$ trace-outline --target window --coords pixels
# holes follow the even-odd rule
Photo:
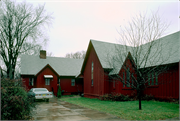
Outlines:
[[[50,79],[46,78],[45,81],[45,85],[50,85]]]
[[[91,80],[91,84],[93,87],[93,80]]]
[[[93,87],[93,75],[94,65],[92,61],[91,70],[91,84]]]
[[[113,88],[115,88],[115,79],[113,82]]]
[[[125,87],[125,75],[123,71],[123,87]]]
[[[71,86],[75,86],[75,79],[71,79]]]
[[[132,74],[131,78],[132,76],[131,81],[131,85],[133,85],[134,81],[134,74],[132,72]]]
[[[152,74],[152,76],[151,81],[152,79],[151,85],[154,85],[154,74]]]
[[[130,74],[129,67],[126,72],[126,77],[127,75],[126,79],[127,77],[127,87],[130,87]]]
[[[156,85],[158,85],[158,74],[156,73],[155,72],[156,76]]]
[[[148,72],[148,85],[150,85],[150,74]]]
[[[34,86],[34,78],[29,78],[29,86]]]
[[[158,74],[157,73],[153,74],[155,73],[151,74],[148,74],[148,85],[158,85]]]

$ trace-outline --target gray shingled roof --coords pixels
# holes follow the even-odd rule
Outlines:
[[[105,42],[94,40],[90,40],[95,50],[101,64],[103,68],[107,68],[108,69],[113,67],[109,64],[109,59],[113,54],[114,56],[115,51],[115,47],[118,45],[111,43]]]
[[[118,55],[118,53],[117,49],[120,48],[124,47],[123,45],[111,43],[105,42],[94,40],[90,40],[95,50],[101,64],[104,69],[113,69],[111,73],[118,73],[123,63],[119,63],[119,62],[115,60],[119,59],[117,55]],[[122,53],[126,55],[122,57],[124,58],[120,58],[124,60],[121,61],[124,62],[128,53],[124,52]],[[113,64],[112,62],[112,58],[114,58],[113,61]],[[113,57],[117,57],[115,58]]]
[[[175,63],[180,61],[180,55],[179,51],[180,45],[179,41],[180,39],[180,31],[177,32],[164,37],[154,41],[156,42],[160,42],[160,45],[162,46],[153,46],[151,53],[150,53],[148,61],[145,67],[149,67],[161,64],[166,64]],[[101,64],[104,69],[108,68],[109,69],[113,69],[110,73],[110,74],[114,74],[119,72],[123,63],[119,63],[119,61],[112,63],[114,64],[113,66],[111,62],[112,58],[115,58],[115,60],[122,59],[121,62],[124,62],[126,58],[128,53],[127,50],[123,51],[123,49],[126,46],[117,44],[110,43],[94,40],[90,40],[96,52],[98,57]],[[148,47],[149,43],[142,45],[141,46],[144,51],[142,51],[142,53],[139,59],[141,60],[144,53]],[[123,58],[116,56],[119,55],[120,55],[117,50],[117,49],[114,48],[119,48],[122,50],[121,54],[123,54]],[[131,52],[132,57],[134,53],[133,54],[134,47],[128,47],[128,51]],[[157,47],[161,47],[161,52],[157,53]]]
[[[179,51],[180,45],[180,31],[177,32],[169,35],[168,35],[157,40],[155,40],[155,46],[153,46],[152,51],[150,53],[148,61],[146,67],[148,67],[155,66],[160,64],[162,65],[166,64],[175,63],[180,61],[180,49]],[[143,49],[145,50],[149,47],[146,47],[150,44],[149,43],[142,45]],[[160,48],[159,50],[156,48]],[[157,43],[159,44],[156,44]]]
[[[54,57],[46,57],[46,59],[40,59],[40,57],[38,56],[26,55],[22,55],[21,58],[21,74],[24,75],[35,75],[40,71],[48,64],[61,76],[75,76],[79,74],[80,72],[81,67],[83,62],[83,59],[72,59],[68,58]]]

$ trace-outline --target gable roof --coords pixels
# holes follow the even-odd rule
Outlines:
[[[81,67],[83,62],[83,59],[73,59],[69,58],[55,57],[46,57],[46,59],[40,59],[40,57],[38,56],[26,55],[22,55],[21,58],[21,75],[35,75],[39,73],[43,68],[49,64],[54,70],[58,75],[63,76],[75,76],[79,74],[80,72]]]
[[[83,73],[88,57],[90,52],[91,48],[94,48],[95,51],[102,67],[104,69],[113,69],[113,67],[110,62],[111,58],[115,56],[117,53],[116,48],[120,48],[124,46],[123,45],[112,43],[100,41],[94,40],[91,39],[89,43],[89,44],[86,54],[81,70],[81,73]],[[113,72],[117,72],[121,67],[123,63],[116,63],[116,66],[119,68],[114,69]],[[129,53],[125,53],[126,55],[127,56],[128,54]],[[126,57],[123,58],[125,61]],[[128,48],[132,48],[130,47],[128,46]]]
[[[113,69],[109,72],[109,76],[110,75],[118,74],[121,69],[122,69],[123,65],[125,66],[125,63],[127,59],[130,59],[131,63],[134,64],[134,61],[132,57],[130,52],[127,52],[129,53],[125,53],[127,54],[125,55],[121,58],[119,58],[123,60],[121,62],[123,63],[121,63],[117,60],[115,58],[113,65],[114,63]],[[119,59],[118,57],[117,59]]]
[[[114,63],[115,65],[115,66],[110,64],[111,59],[115,57],[118,59],[117,54],[118,56],[118,51],[115,49],[120,48],[128,47],[127,48],[127,50],[122,50],[121,54],[125,55],[121,58],[123,60],[120,62],[124,62],[129,52],[132,54],[133,54],[133,50],[135,47],[128,46],[117,44],[105,42],[94,40],[91,39],[89,44],[85,59],[84,60],[82,67],[81,72],[82,73],[85,67],[84,66],[86,65],[86,61],[87,61],[90,49],[93,47],[97,55],[101,65],[103,69],[112,69],[112,71],[108,74],[117,74],[120,70],[123,64],[124,63],[119,63],[118,61]],[[157,56],[153,56],[154,52],[155,54],[157,49],[157,46],[153,46],[152,50],[149,56],[148,62],[146,65],[146,67],[154,66],[160,64],[166,64],[175,63],[180,61],[180,55],[179,51],[180,45],[179,41],[180,39],[180,31],[177,32],[169,35],[168,35],[157,40],[154,41],[156,42],[160,41],[161,45],[162,43],[161,50],[162,54],[158,56],[162,58],[166,58],[166,61],[163,61],[163,62],[157,58]],[[148,48],[149,44],[149,43],[145,44],[140,46],[145,50]],[[142,56],[140,56],[140,59],[142,59]],[[171,55],[169,58],[168,55]],[[142,55],[144,54],[146,53],[142,53]],[[117,68],[112,68],[115,67]],[[127,51],[128,49],[128,53]],[[152,63],[153,62],[155,63]]]
[[[38,72],[35,76],[39,76],[37,75],[40,74],[45,68],[49,67],[56,75],[61,76],[48,64]]]
[[[104,69],[111,69],[112,67],[109,63],[108,58],[111,58],[108,56],[113,56],[115,53],[116,52],[115,49],[117,45],[117,44],[105,42],[94,40],[90,40],[92,44],[92,46],[93,46],[96,53],[101,64]],[[121,46],[123,45],[119,45],[117,46]]]
[[[91,40],[93,46],[96,52],[98,57],[101,64],[104,69],[112,69],[110,73],[109,72],[110,76],[112,74],[117,74],[120,70],[122,66],[128,55],[128,51],[129,52],[134,48],[130,46],[127,46],[119,44],[104,42],[93,40]],[[117,49],[121,49],[121,54],[123,54],[123,56],[119,57],[119,50]],[[127,50],[124,49],[124,47],[127,47]],[[122,63],[119,62],[119,60],[120,58]],[[112,62],[113,60],[113,64]]]

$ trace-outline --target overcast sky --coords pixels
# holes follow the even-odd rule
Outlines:
[[[52,52],[54,56],[59,57],[64,57],[66,53],[77,52],[77,51],[86,50],[88,46],[90,39],[93,39],[107,42],[111,42],[116,43],[118,36],[117,30],[120,26],[124,26],[134,15],[140,12],[151,11],[155,11],[159,10],[159,14],[165,22],[170,22],[170,26],[166,32],[166,34],[170,34],[179,31],[179,22],[180,22],[179,18],[180,8],[179,10],[180,5],[178,1],[179,0],[132,0],[127,2],[126,0],[118,0],[111,2],[108,0],[81,0],[83,1],[74,0],[68,1],[70,0],[25,0],[28,2],[35,4],[41,4],[45,3],[45,7],[48,12],[53,13],[54,20],[52,22],[52,27],[48,31],[49,40],[48,45],[44,48],[48,52]],[[23,0],[16,0],[21,1]]]

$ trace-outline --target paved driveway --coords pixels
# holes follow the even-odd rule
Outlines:
[[[112,120],[116,121],[117,120],[122,120],[114,116],[108,114],[93,110],[79,106],[62,101],[61,101],[56,98],[52,98],[54,99],[50,99],[49,102],[36,102],[37,104],[37,106],[35,110],[33,111],[34,115],[34,120],[52,120],[65,121],[69,120],[70,121],[79,121],[92,120],[96,121],[97,120]]]

